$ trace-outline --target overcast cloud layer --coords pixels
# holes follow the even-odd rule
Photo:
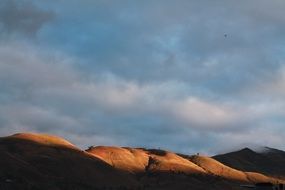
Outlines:
[[[246,146],[269,146],[284,149],[285,119],[285,0],[219,0],[183,1],[157,0],[133,1],[51,0],[41,1],[5,0],[0,3],[0,136],[26,131],[56,134],[64,137],[80,147],[85,148],[90,145],[111,145],[160,148],[186,153],[203,152],[209,154],[213,154]]]

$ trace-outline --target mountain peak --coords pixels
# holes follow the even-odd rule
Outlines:
[[[257,153],[254,149],[247,147],[246,147],[242,149],[237,151],[232,152],[230,153],[243,154],[253,154]]]
[[[213,157],[213,158],[226,165],[239,170],[257,172],[268,175],[281,175],[283,176],[285,171],[283,165],[285,161],[285,152],[280,150],[268,147],[255,147],[253,150],[249,148],[244,148],[238,151],[236,151],[220,155],[217,155]]]

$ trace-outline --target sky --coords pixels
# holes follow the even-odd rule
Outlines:
[[[147,0],[141,1],[125,0],[0,0],[0,137],[20,132],[48,133],[63,137],[82,148],[94,145],[107,145],[158,148],[189,154],[200,152],[211,155],[248,146],[268,146],[284,150],[285,120],[285,0],[198,0]]]

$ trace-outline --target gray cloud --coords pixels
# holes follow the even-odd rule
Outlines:
[[[282,42],[285,30],[283,12],[285,5],[284,1],[210,1],[150,1],[117,3],[113,1],[78,1],[53,0],[24,4],[15,1],[2,3],[0,19],[6,35],[10,35],[10,39],[0,45],[0,134],[5,135],[21,131],[49,132],[60,135],[83,147],[94,144],[159,147],[187,153],[203,152],[211,153],[249,144],[257,144],[285,148],[281,140],[285,133],[281,126],[284,122],[284,55],[284,46]],[[37,34],[37,43],[28,37]],[[47,27],[42,27],[47,21],[51,21]],[[19,38],[15,33],[21,33],[20,40],[14,40]],[[263,138],[267,133],[269,138]]]
[[[2,33],[7,37],[7,35],[17,35],[34,36],[41,28],[44,24],[50,21],[54,18],[54,14],[50,11],[42,10],[37,7],[29,1],[6,0],[0,1],[0,29]]]
[[[114,75],[106,74],[100,77],[87,76],[86,73],[76,70],[75,59],[64,56],[50,58],[44,51],[37,50],[32,46],[26,47],[24,51],[18,46],[7,45],[0,48],[0,82],[1,91],[0,95],[1,135],[23,131],[29,131],[53,133],[64,136],[82,147],[93,144],[112,144],[126,146],[137,146],[158,147],[185,152],[192,152],[201,151],[211,153],[216,151],[215,146],[227,139],[218,134],[230,134],[236,142],[228,143],[226,147],[248,140],[247,131],[255,131],[262,126],[260,120],[264,123],[272,124],[271,111],[260,108],[258,103],[248,105],[239,103],[209,101],[188,93],[181,93],[186,85],[176,81],[142,84],[132,81],[121,79]],[[278,141],[267,141],[276,145]],[[260,141],[253,140],[253,142],[260,143]],[[271,110],[277,110],[273,106]],[[243,141],[241,139],[245,134]]]
[[[283,48],[282,42],[285,29],[282,23],[282,16],[285,5],[283,1],[226,1],[222,0],[214,2],[208,0],[202,1],[186,1],[182,0],[178,2],[168,1],[149,1],[139,2],[125,1],[125,3],[90,1],[83,2],[71,1],[68,7],[57,12],[58,20],[54,24],[54,29],[42,33],[43,40],[47,40],[51,46],[55,46],[87,60],[80,67],[92,73],[110,72],[128,80],[135,80],[141,83],[153,81],[178,80],[188,84],[201,96],[213,96],[217,98],[221,96],[234,96],[247,85],[249,87],[270,79],[280,67],[281,52]],[[65,1],[61,1],[61,6],[65,6]],[[53,2],[48,5],[54,7]],[[226,39],[223,34],[228,35]],[[68,35],[65,31],[69,31]]]

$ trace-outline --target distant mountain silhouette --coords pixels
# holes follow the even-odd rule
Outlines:
[[[158,190],[186,189],[197,190],[210,189],[214,190],[229,189],[236,190],[241,189],[240,184],[270,183],[278,183],[283,181],[279,179],[266,176],[260,173],[245,172],[243,162],[234,161],[243,169],[238,170],[230,167],[216,160],[222,157],[226,160],[230,161],[226,155],[220,155],[214,159],[209,157],[201,156],[182,155],[163,150],[138,148],[118,147],[109,147],[105,146],[91,147],[85,151],[78,148],[74,145],[63,139],[55,136],[42,134],[23,133],[0,138],[0,189],[3,190],[101,190],[121,190],[125,189],[134,190]],[[272,158],[268,155],[266,156],[277,161],[283,161],[280,152],[272,148],[273,153],[267,152],[261,154],[273,154]],[[245,148],[239,155],[242,159],[246,158],[249,159],[251,155],[260,154]],[[235,159],[235,153],[229,154]],[[250,167],[258,169],[258,165]],[[279,174],[285,174],[278,170]]]
[[[245,148],[241,150],[220,155],[214,156],[213,158],[226,165],[239,170],[246,171],[258,172],[266,175],[270,175],[272,176],[285,178],[285,152],[280,150],[267,147],[263,147],[262,151],[255,151],[248,148]]]

